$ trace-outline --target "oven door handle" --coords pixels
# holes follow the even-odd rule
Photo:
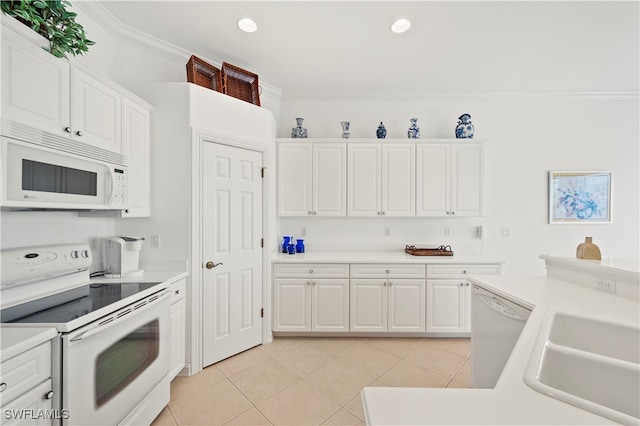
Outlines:
[[[126,315],[119,318],[118,314],[129,308],[124,308],[111,315],[112,320],[106,323],[99,324],[94,327],[87,330],[77,335],[70,338],[69,341],[74,342],[79,341],[97,334],[114,325],[120,323],[120,320],[126,320],[129,318]],[[164,289],[164,293],[153,302],[159,302],[163,299],[170,297],[171,293]],[[133,312],[139,313],[151,308],[155,307],[155,303],[152,307],[148,304],[143,307],[137,309]]]

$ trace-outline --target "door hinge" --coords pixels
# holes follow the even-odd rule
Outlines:
[[[261,248],[264,248],[264,238],[262,238],[261,241]]]
[[[265,174],[266,167],[262,167],[261,172],[261,177],[264,178]]]
[[[264,308],[261,308],[260,315],[262,319],[264,316]]]

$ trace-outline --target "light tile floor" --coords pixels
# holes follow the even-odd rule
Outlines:
[[[366,386],[421,387],[471,387],[470,340],[462,338],[300,338],[278,337],[271,343],[259,346],[217,363],[190,377],[177,377],[171,384],[171,401],[151,425],[362,425],[365,421],[359,392]]]

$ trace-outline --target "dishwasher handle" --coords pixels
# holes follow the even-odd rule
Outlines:
[[[505,304],[499,299],[495,297],[482,294],[475,294],[475,296],[493,310],[498,313],[502,315],[513,319],[519,321],[526,322],[527,318],[520,315],[515,311]]]

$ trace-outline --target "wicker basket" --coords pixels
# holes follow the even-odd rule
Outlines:
[[[187,72],[187,78],[188,82],[216,91],[222,92],[222,79],[220,70],[214,66],[195,56],[191,56],[186,66]]]
[[[437,248],[433,249],[425,248],[417,248],[412,245],[407,245],[405,249],[406,253],[416,256],[453,256],[454,253],[449,245],[446,246],[442,245]]]
[[[236,66],[223,62],[222,68],[223,84],[223,93],[241,100],[260,106],[259,85],[258,75],[245,70]]]

